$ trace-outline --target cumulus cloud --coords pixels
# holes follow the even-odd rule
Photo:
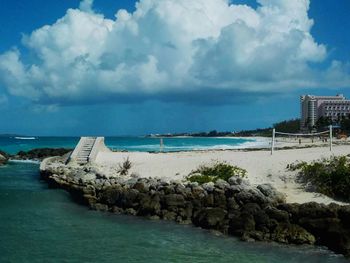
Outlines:
[[[228,96],[284,92],[299,88],[332,85],[343,87],[349,85],[349,66],[335,61],[327,70],[321,71],[314,69],[312,65],[323,62],[327,57],[327,51],[325,45],[317,43],[311,34],[314,21],[308,17],[309,0],[258,0],[259,6],[255,9],[245,5],[232,4],[229,0],[141,0],[136,3],[136,9],[132,14],[125,10],[118,10],[113,21],[93,11],[93,0],[83,0],[78,9],[69,9],[64,16],[51,25],[45,25],[23,38],[23,44],[35,57],[30,61],[23,62],[19,49],[10,50],[0,56],[0,81],[10,94],[27,97],[36,102],[49,104],[96,103],[107,101],[121,101],[128,102],[134,99],[157,99],[168,100],[172,97],[180,100],[188,95],[194,98],[201,94],[208,94],[208,98],[213,99],[212,93],[217,101]]]

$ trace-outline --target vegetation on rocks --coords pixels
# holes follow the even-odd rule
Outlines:
[[[302,162],[293,164],[289,166],[289,170],[299,170],[299,180],[308,187],[308,188],[326,195],[331,197],[343,200],[348,201],[350,200],[350,162],[348,157],[344,156],[338,157],[332,157],[328,159],[323,159],[310,163]]]
[[[227,182],[229,178],[233,177],[233,176],[242,178],[246,176],[247,171],[244,169],[240,168],[236,166],[233,166],[224,162],[217,162],[210,166],[203,165],[205,166],[201,166],[190,174],[187,179],[191,182],[197,182],[200,184],[211,182],[215,182],[219,179],[221,179]]]

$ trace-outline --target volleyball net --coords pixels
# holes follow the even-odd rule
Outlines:
[[[271,152],[272,155],[274,151],[276,146],[276,145],[281,144],[279,145],[290,146],[300,146],[308,144],[325,144],[325,143],[329,144],[330,150],[331,152],[332,150],[332,146],[333,130],[332,126],[329,126],[329,130],[321,132],[303,134],[305,133],[293,133],[279,132],[274,129],[273,129],[272,133]]]

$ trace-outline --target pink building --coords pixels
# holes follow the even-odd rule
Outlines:
[[[334,96],[325,96],[303,95],[300,97],[301,111],[300,126],[301,130],[307,130],[310,128],[314,127],[317,121],[321,117],[329,118],[334,122],[338,121],[344,116],[348,116],[350,113],[350,100],[348,100],[341,94]]]

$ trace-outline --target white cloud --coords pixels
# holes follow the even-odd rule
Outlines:
[[[35,101],[55,104],[66,103],[87,103],[115,99],[129,99],[134,96],[148,98],[177,94],[198,93],[204,91],[239,93],[264,92],[283,92],[298,88],[331,85],[346,86],[350,84],[348,66],[335,61],[326,71],[316,71],[310,64],[323,62],[327,56],[326,46],[317,43],[311,34],[311,29],[314,22],[308,16],[309,0],[258,0],[260,6],[256,9],[243,5],[230,4],[228,0],[142,0],[136,4],[136,11],[132,13],[122,10],[117,11],[115,20],[106,19],[103,15],[95,13],[92,8],[93,0],[83,0],[79,9],[68,9],[66,15],[53,24],[39,28],[23,39],[24,46],[36,56],[30,63],[23,63],[19,50],[10,50],[0,56],[0,81],[7,89],[10,94],[28,97]]]

